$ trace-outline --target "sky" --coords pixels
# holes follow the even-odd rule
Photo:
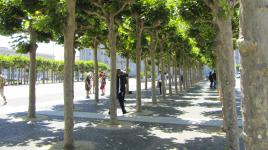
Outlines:
[[[64,56],[64,50],[63,45],[59,45],[54,42],[49,42],[51,43],[38,43],[38,46],[37,53],[49,54],[54,55],[56,60],[63,60]],[[1,36],[0,37],[0,47],[6,47],[10,49],[12,49],[11,45],[13,44],[9,43],[12,41],[11,37]]]

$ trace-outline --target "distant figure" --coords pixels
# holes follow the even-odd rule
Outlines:
[[[4,87],[6,82],[4,77],[1,73],[0,71],[0,95],[4,101],[4,104],[2,105],[6,105],[7,103],[6,98],[4,94]]]
[[[86,94],[86,98],[89,98],[89,94],[91,94],[91,87],[92,87],[91,83],[92,77],[91,73],[88,73],[85,79],[85,86]]]
[[[101,72],[100,75],[100,84],[101,84],[100,88],[102,93],[101,94],[101,95],[105,95],[105,89],[106,81],[106,77],[105,73]]]
[[[95,91],[95,78],[94,73],[91,73],[91,82],[92,92],[94,95]],[[91,94],[91,89],[90,92]]]
[[[160,95],[162,94],[162,83],[161,76],[161,72],[160,72],[157,78],[158,84],[157,85],[159,89]]]
[[[210,88],[213,88],[213,79],[212,72],[210,70],[208,78],[210,82]]]
[[[180,78],[180,84],[183,85],[183,75],[181,73]]]
[[[124,101],[126,89],[127,78],[127,74],[123,72],[119,69],[117,69],[117,80],[116,89],[117,97],[119,101],[121,109],[123,114],[127,113],[126,109],[125,111]]]
[[[168,73],[165,72],[164,74],[165,84],[168,85],[168,81],[169,77]]]
[[[214,71],[213,75],[212,73],[213,84],[213,88],[216,88],[216,83],[217,81],[216,76],[216,72]]]

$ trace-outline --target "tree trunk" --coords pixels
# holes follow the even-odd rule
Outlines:
[[[116,93],[116,79],[117,81],[116,72],[116,36],[117,38],[115,24],[114,19],[115,19],[113,15],[112,14],[109,18],[109,33],[108,37],[111,49],[110,48],[111,64],[111,76],[110,93],[110,99],[111,103],[110,108],[110,120],[112,124],[115,124],[117,121],[117,111],[116,102],[117,98]]]
[[[184,91],[183,90],[183,86],[182,88],[183,84],[183,81],[181,80],[182,70],[182,65],[180,65],[179,68],[179,78],[180,92]]]
[[[169,82],[169,96],[170,96],[174,95],[172,93],[172,88],[171,77],[172,79],[171,72],[171,64],[169,61],[168,72],[168,76],[169,80],[168,78]],[[171,60],[171,56],[169,59]]]
[[[75,14],[75,10],[76,0],[67,0],[67,8],[68,14],[66,24],[64,30],[64,149],[73,149],[74,147],[74,143],[73,130],[74,126],[73,113],[73,106],[74,108],[73,101],[74,90],[73,87],[73,77],[74,57],[74,36],[76,27]]]
[[[268,102],[268,70],[267,72],[268,57],[267,49],[268,43],[267,34],[268,30],[267,21],[267,1],[255,0],[256,1],[248,0],[241,0],[241,6],[240,4],[241,12],[241,17],[240,19],[242,35],[240,43],[240,51],[242,58],[241,82],[242,84],[242,98],[243,122],[244,126],[243,130],[245,137],[245,149],[250,150],[266,150],[268,146],[268,128],[267,124],[268,120]]]
[[[128,76],[129,74],[129,59],[127,56],[126,61],[126,72]],[[129,76],[127,79],[126,92],[126,94],[129,94]]]
[[[164,59],[160,59],[161,67],[161,79],[162,83],[160,88],[161,88],[163,100],[167,99],[166,98],[166,88],[165,83],[166,85],[165,78],[165,73],[164,75],[165,70],[164,63]],[[163,55],[164,54],[163,49],[161,46],[161,54]]]
[[[187,70],[185,64],[183,66],[183,85],[185,91],[188,87],[187,86]]]
[[[29,99],[28,114],[28,118],[35,118],[36,116],[36,96],[35,92],[36,92],[35,88],[36,80],[36,53],[37,47],[38,47],[36,43],[37,43],[37,33],[30,28],[30,40],[31,48],[29,53],[30,57],[29,79]]]
[[[234,93],[235,87],[234,65],[234,60],[232,34],[232,30],[231,17],[232,16],[228,15],[225,17],[217,17],[216,23],[217,23],[219,30],[220,43],[217,44],[221,44],[221,49],[217,49],[219,65],[220,65],[219,72],[218,74],[220,79],[221,84],[221,88],[223,99],[223,103],[225,111],[223,110],[224,114],[224,118],[226,123],[227,131],[226,136],[228,141],[227,144],[228,149],[240,150],[239,149],[239,136],[237,123],[237,119],[236,106]]]
[[[145,90],[148,90],[148,76],[147,71],[148,73],[147,68],[147,59],[145,56],[144,62],[145,66],[144,67],[145,81]]]
[[[151,57],[152,73],[152,82],[151,80],[152,88],[152,103],[155,104],[157,103],[156,97],[156,93],[155,78],[155,52],[157,47],[158,41],[158,33],[156,32],[155,34],[154,32],[152,36],[151,36],[153,40],[151,42],[151,49],[150,47],[151,53]]]
[[[141,39],[143,28],[143,23],[139,21],[139,20],[136,16],[136,112],[141,112],[141,78],[140,74],[141,70]]]
[[[175,90],[176,94],[180,93],[178,91],[178,83],[177,78],[178,80],[177,73],[177,61],[175,57],[174,62],[173,70],[174,72],[174,78],[175,86]]]
[[[99,100],[99,79],[98,75],[99,71],[98,66],[98,58],[97,56],[98,44],[96,40],[98,39],[95,39],[94,44],[94,52],[93,50],[94,54],[94,82],[95,86],[94,84],[95,92],[95,100],[98,104]]]
[[[43,69],[42,74],[42,78],[43,76],[42,83],[45,84],[45,71]]]

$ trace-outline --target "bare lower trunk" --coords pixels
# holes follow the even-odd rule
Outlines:
[[[220,39],[221,49],[217,49],[219,65],[220,65],[219,72],[218,74],[220,79],[221,85],[221,90],[223,98],[223,103],[225,111],[224,112],[224,117],[227,129],[227,131],[226,136],[228,141],[227,144],[228,149],[240,150],[239,149],[239,136],[237,123],[237,119],[236,106],[234,93],[235,87],[234,66],[233,41],[232,43],[232,33],[231,16],[228,15],[227,18],[218,18],[217,20],[217,24],[219,28],[219,33]]]
[[[76,0],[67,0],[67,6],[68,14],[66,24],[64,30],[64,149],[73,149],[74,147],[74,143],[73,130],[74,126],[73,113],[73,106],[74,108],[73,101],[73,97],[74,93],[73,86],[73,82],[74,52],[74,44],[75,24],[75,10]]]
[[[141,70],[141,42],[142,28],[138,20],[136,19],[136,49],[136,110],[137,112],[141,112],[141,78],[140,74]]]
[[[152,86],[152,103],[155,104],[157,103],[156,97],[156,93],[155,78],[155,52],[157,47],[158,41],[158,33],[154,33],[152,37],[154,38],[154,39],[151,44],[152,44],[151,47],[152,45],[151,50],[151,57],[152,73],[152,82],[151,80]]]
[[[178,80],[177,73],[177,62],[175,57],[174,67],[173,65],[174,76],[175,88],[175,89],[176,94],[180,93],[178,91],[178,83],[177,78]]]
[[[160,59],[161,65],[161,71],[162,69],[161,74],[161,80],[162,82],[161,87],[158,88],[161,88],[163,100],[167,99],[166,98],[166,88],[165,84],[166,84],[165,80],[165,76],[164,72],[165,72],[164,64],[164,60],[162,59]],[[163,55],[163,50],[161,47],[161,52]]]
[[[94,46],[94,87],[92,88],[95,88],[95,101],[98,102],[99,102],[99,87],[98,89],[99,85],[99,81],[98,72],[99,72],[98,65],[98,60],[97,53],[98,45],[97,41],[95,41]]]
[[[168,69],[168,73],[169,87],[169,96],[172,96],[172,88],[171,77],[172,79],[171,72],[171,63],[169,63]],[[171,60],[171,59],[170,58],[170,60]]]
[[[148,90],[148,76],[147,71],[148,73],[147,68],[147,60],[146,56],[144,60],[145,66],[144,66],[145,80],[145,90]]]
[[[114,22],[114,18],[112,15],[109,19],[110,24],[109,25],[109,37],[108,35],[110,45],[111,47],[110,51],[111,61],[111,76],[110,93],[110,99],[111,103],[110,108],[110,120],[112,124],[117,122],[117,111],[116,102],[117,98],[116,93],[116,31]]]
[[[180,88],[180,92],[184,91],[183,90],[183,86],[182,88],[183,84],[183,81],[181,80],[182,70],[182,66],[180,64],[179,69],[179,83],[180,87],[178,88]]]
[[[129,58],[126,58],[126,73],[129,75]],[[129,94],[129,77],[127,79],[126,90],[126,94]]]
[[[187,69],[185,65],[183,65],[183,85],[184,89],[185,89],[189,88],[187,86]]]
[[[35,92],[36,74],[36,60],[37,40],[37,33],[31,29],[30,30],[30,41],[31,45],[30,56],[30,63],[29,74],[30,72],[29,79],[29,101],[28,114],[28,118],[35,118],[36,116],[36,96]]]
[[[242,100],[243,122],[244,126],[243,130],[245,141],[245,149],[250,150],[266,150],[268,146],[268,128],[267,124],[268,120],[268,80],[268,50],[267,52],[268,43],[267,32],[268,34],[267,17],[267,1],[255,0],[256,1],[248,0],[241,0],[241,6],[240,4],[241,12],[241,16],[240,21],[241,25],[242,35],[240,43],[240,51],[242,58],[241,82],[242,84]]]
[[[165,83],[166,85],[165,77],[165,73],[164,75],[165,71],[164,58],[162,58],[161,60],[160,58],[161,72],[161,87],[158,88],[161,88],[161,93],[163,101],[164,100],[166,99],[166,88]],[[164,56],[164,51],[163,46],[161,42],[159,42],[160,47],[161,55]]]
[[[45,75],[45,71],[43,69],[42,74],[42,78],[43,76],[42,83],[45,84],[45,77],[46,79]]]

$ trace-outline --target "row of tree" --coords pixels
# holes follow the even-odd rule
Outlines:
[[[238,0],[111,0],[93,0],[89,1],[81,0],[44,0],[40,1],[22,0],[0,0],[0,35],[11,35],[21,33],[16,40],[18,51],[30,54],[30,63],[29,114],[29,118],[35,117],[35,94],[36,58],[37,42],[55,41],[64,45],[64,120],[65,124],[64,137],[64,145],[66,149],[74,147],[73,136],[73,76],[75,57],[75,50],[84,47],[90,47],[94,49],[94,64],[95,80],[98,79],[98,73],[97,49],[100,44],[105,45],[111,58],[110,117],[111,123],[116,123],[117,119],[116,106],[116,54],[135,61],[137,66],[136,111],[142,111],[141,102],[141,88],[140,65],[142,58],[152,68],[152,104],[157,104],[156,94],[155,77],[156,64],[161,71],[162,81],[164,81],[164,71],[171,75],[171,67],[173,70],[176,83],[178,73],[183,74],[184,87],[188,87],[200,79],[200,74],[203,64],[208,64],[216,69],[218,76],[218,86],[223,107],[224,125],[227,135],[227,148],[239,150],[239,138],[234,91],[234,83],[233,39],[238,37]],[[265,32],[261,29],[265,29],[265,19],[262,20],[259,14],[265,10],[265,4],[260,0],[241,0],[241,8],[240,20],[242,29],[240,49],[243,61],[242,65],[243,105],[244,128],[246,148],[251,149],[265,149],[267,145],[267,127],[262,126],[267,122],[267,97],[267,86],[265,86],[267,75],[267,65],[265,49]],[[258,91],[257,85],[262,85],[263,90]],[[98,90],[94,98],[98,101]],[[254,26],[262,27],[255,31]],[[259,116],[263,121],[257,121]],[[171,85],[169,94],[172,94]],[[255,69],[254,74],[250,71]],[[165,98],[165,91],[162,96]],[[253,23],[249,23],[250,18]]]
[[[4,70],[8,73],[6,74],[7,78],[7,83],[10,84],[27,84],[28,82],[29,66],[29,58],[24,56],[8,56],[0,55],[0,70],[3,74]],[[54,83],[55,82],[62,82],[63,80],[63,74],[64,62],[50,59],[46,59],[41,57],[37,57],[36,61],[37,65],[36,64],[37,76],[37,80],[39,80],[43,83],[50,82]],[[87,72],[93,72],[94,70],[94,62],[92,61],[76,61],[75,63],[75,67],[74,72],[76,76],[75,77],[76,81],[80,81],[84,79]],[[109,67],[105,64],[100,62],[99,65],[99,70],[102,71],[107,71]]]

